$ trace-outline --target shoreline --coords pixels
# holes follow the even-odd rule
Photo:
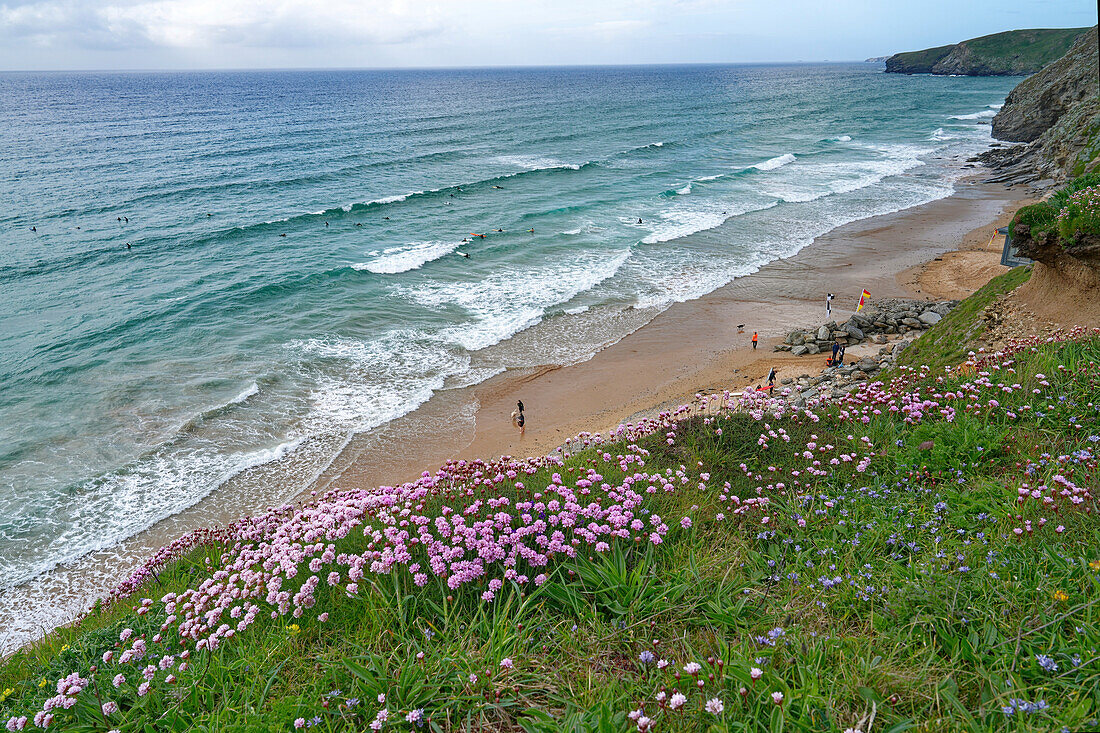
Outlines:
[[[777,260],[698,299],[672,305],[623,338],[579,363],[508,370],[476,385],[439,390],[419,408],[376,429],[355,436],[306,489],[278,503],[302,502],[329,489],[361,489],[407,482],[452,460],[547,455],[580,432],[607,432],[626,422],[689,402],[696,393],[738,389],[759,383],[772,365],[783,379],[818,372],[820,360],[771,351],[792,328],[819,325],[824,319],[824,293],[835,292],[833,318],[846,318],[864,286],[876,297],[926,297],[939,275],[923,275],[949,259],[944,253],[965,250],[999,273],[999,250],[980,252],[994,226],[1004,224],[1025,200],[1021,193],[979,182],[976,176],[959,180],[952,196],[899,211],[845,224],[821,236],[792,257]],[[9,653],[39,638],[44,627],[19,622],[22,608],[51,608],[68,622],[82,614],[89,602],[70,593],[71,588],[108,581],[104,594],[160,548],[195,528],[222,526],[237,520],[243,513],[225,505],[235,480],[192,506],[113,547],[97,551],[18,586],[20,605],[0,596],[0,624],[17,640]],[[510,421],[517,397],[527,406],[528,425],[522,436]],[[754,329],[760,332],[759,351],[753,352],[748,342]],[[989,279],[969,285],[971,292]],[[735,327],[744,322],[744,334]]]
[[[825,293],[836,292],[832,317],[841,321],[851,313],[863,287],[877,297],[961,299],[1001,272],[999,238],[989,241],[992,230],[1007,223],[1017,208],[1029,202],[1024,193],[978,182],[979,174],[958,180],[953,195],[915,207],[846,224],[820,236],[793,257],[777,260],[700,298],[672,305],[641,327],[582,362],[506,371],[474,386],[440,391],[417,409],[375,431],[356,437],[298,501],[329,489],[359,489],[404,483],[451,460],[546,455],[580,432],[608,432],[624,422],[687,402],[698,392],[715,392],[758,384],[773,365],[781,378],[819,371],[819,360],[771,351],[790,329],[823,323]],[[511,424],[510,415],[518,398],[526,404],[527,426],[522,434]],[[760,333],[760,347],[754,352],[748,342],[754,329]]]

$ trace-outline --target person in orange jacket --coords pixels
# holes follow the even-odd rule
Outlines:
[[[755,330],[752,336],[752,344],[753,350],[756,350],[758,345],[758,334]]]

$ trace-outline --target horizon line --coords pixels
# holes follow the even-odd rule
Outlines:
[[[0,74],[23,73],[201,73],[224,72],[270,72],[351,71],[475,71],[479,70],[619,68],[732,66],[745,66],[882,63],[869,59],[887,58],[883,56],[864,59],[755,61],[671,62],[644,62],[615,64],[593,63],[561,64],[515,64],[456,66],[443,65],[435,66],[348,66],[248,67],[181,67],[54,69],[14,68],[0,70]]]

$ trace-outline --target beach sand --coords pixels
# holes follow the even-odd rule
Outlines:
[[[1007,268],[999,265],[1001,237],[989,241],[994,229],[1007,223],[1016,209],[1027,202],[1020,193],[980,182],[974,177],[959,182],[955,195],[925,205],[845,225],[819,238],[795,256],[772,263],[697,300],[673,305],[646,325],[580,364],[505,372],[474,387],[443,391],[417,410],[371,434],[354,439],[337,462],[319,478],[316,489],[373,487],[411,480],[449,459],[491,459],[501,456],[545,455],[579,432],[607,432],[623,422],[686,403],[698,392],[718,392],[762,384],[770,367],[775,366],[780,378],[819,373],[825,356],[795,357],[772,349],[794,327],[816,327],[825,321],[824,296],[834,292],[833,318],[842,322],[853,310],[864,287],[875,297],[961,299]],[[518,398],[525,402],[527,423],[522,435],[509,418]],[[750,341],[754,329],[760,333],[760,348],[753,352]],[[858,357],[862,351],[856,346],[848,354]]]

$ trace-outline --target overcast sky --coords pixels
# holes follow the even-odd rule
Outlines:
[[[683,0],[30,0],[0,1],[0,69],[86,69],[387,67],[741,62],[851,60],[932,46],[1014,28],[1086,26],[1096,24],[1095,0]]]

